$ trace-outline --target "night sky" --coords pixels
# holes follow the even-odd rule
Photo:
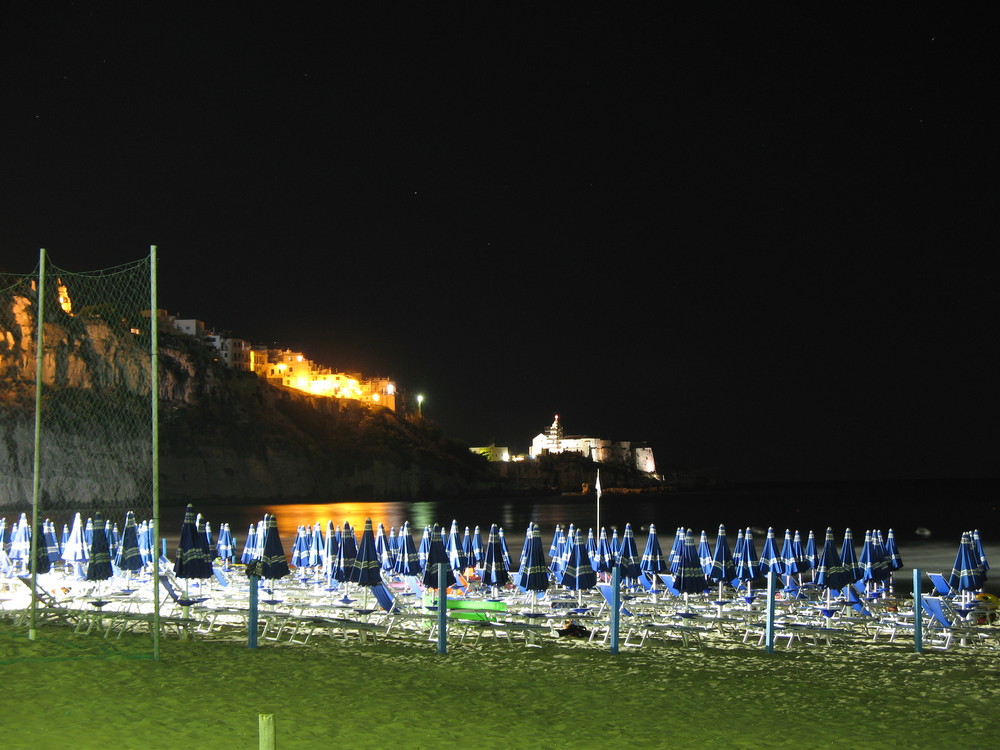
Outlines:
[[[383,4],[320,12],[271,2],[181,13],[173,4],[5,4],[0,12],[0,268],[31,272],[43,246],[54,264],[73,270],[94,270],[139,258],[158,245],[160,307],[252,341],[296,349],[333,368],[391,377],[412,394],[425,394],[424,412],[455,439],[523,451],[557,412],[568,433],[651,443],[660,469],[710,469],[737,480],[999,477],[996,312],[997,186],[995,41],[980,10],[950,6],[931,11],[900,5],[880,16],[859,5],[827,15],[816,5],[669,13],[656,4],[446,5]]]

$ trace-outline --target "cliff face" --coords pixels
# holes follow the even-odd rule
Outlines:
[[[220,499],[305,500],[418,499],[490,490],[500,481],[482,459],[446,439],[430,425],[402,419],[388,410],[371,410],[357,403],[321,398],[269,386],[250,373],[234,372],[214,361],[209,350],[190,338],[162,331],[158,356],[160,427],[160,497],[166,501]],[[151,468],[148,431],[150,374],[147,337],[129,331],[135,325],[107,315],[61,315],[45,325],[43,366],[44,400],[40,455],[43,497],[48,506],[92,505],[102,500],[127,501],[149,496]],[[30,502],[34,455],[34,387],[35,377],[34,300],[30,292],[0,296],[0,506]],[[108,402],[130,415],[134,430],[109,417]]]

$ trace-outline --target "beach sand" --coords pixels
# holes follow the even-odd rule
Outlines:
[[[923,747],[988,747],[1000,744],[1000,652],[981,649],[913,652],[912,642],[782,647],[774,653],[738,643],[689,650],[669,642],[610,654],[607,648],[561,640],[538,650],[491,640],[475,646],[450,642],[448,654],[437,654],[435,643],[422,641],[369,643],[317,640],[301,646],[265,642],[252,651],[243,640],[161,640],[161,660],[151,660],[149,635],[130,635],[112,642],[46,623],[31,642],[25,630],[0,621],[0,673],[3,677],[2,748],[258,748],[258,714],[274,714],[278,748],[491,748],[724,747],[728,748]]]

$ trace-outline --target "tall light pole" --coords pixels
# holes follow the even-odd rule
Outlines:
[[[418,415],[422,418],[422,405],[424,398],[423,394],[417,394],[418,411]]]

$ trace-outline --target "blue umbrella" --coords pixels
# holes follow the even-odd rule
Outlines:
[[[804,552],[804,557],[813,573],[813,580],[815,583],[817,572],[818,558],[817,549],[814,532],[811,529],[808,533],[807,540]]]
[[[708,541],[707,535],[704,529],[701,532],[697,550],[700,564],[706,577],[710,576],[712,569],[712,551]]]
[[[875,534],[867,530],[858,563],[862,571],[860,580],[865,582],[866,589],[871,594],[875,586],[888,578],[890,574],[887,562],[884,558],[884,553],[877,544]]]
[[[137,529],[137,538],[139,545],[140,556],[145,567],[153,563],[152,548],[153,544],[152,540],[150,522],[143,520],[139,525]]]
[[[16,563],[20,562],[26,571],[30,565],[31,530],[25,514],[22,511],[18,522],[11,532],[10,542],[9,557],[12,562]]]
[[[485,552],[480,530],[480,528],[477,524],[474,529],[471,542],[472,548],[472,558],[474,561],[476,567],[480,567],[484,560]]]
[[[505,562],[500,544],[496,526],[494,523],[490,529],[486,546],[483,557],[482,572],[482,583],[491,587],[493,599],[497,597],[499,587],[505,586],[510,580],[509,570]]]
[[[102,581],[111,578],[113,574],[110,551],[104,525],[101,521],[101,517],[98,512],[95,516],[95,523],[86,574],[86,581]]]
[[[654,603],[659,581],[658,576],[668,570],[669,566],[663,555],[657,536],[655,525],[651,523],[649,529],[643,555],[640,562],[640,570],[646,573],[652,582]]]
[[[178,578],[187,579],[205,579],[213,576],[211,560],[206,552],[204,544],[204,535],[199,533],[196,526],[193,505],[188,504],[184,516],[175,561],[175,572]]]
[[[791,587],[791,580],[793,576],[798,576],[800,586],[801,584],[801,574],[808,569],[808,565],[800,556],[790,530],[786,529],[784,540],[780,554],[780,571],[782,575],[786,576],[786,587]]]
[[[971,593],[981,589],[984,581],[972,542],[971,533],[963,532],[953,569],[948,580],[948,584],[952,589],[963,593],[963,600]]]
[[[453,586],[456,582],[450,562],[448,553],[442,540],[442,533],[439,524],[434,524],[430,533],[430,539],[427,557],[423,573],[423,584],[425,588],[438,589],[440,584],[439,578],[440,566],[444,566],[445,574],[445,588]],[[439,606],[446,606],[446,591],[438,591]]]
[[[371,518],[366,518],[365,527],[359,544],[350,578],[351,581],[364,587],[368,587],[382,583],[381,572],[381,561],[376,550],[374,533]]]
[[[117,554],[116,563],[119,568],[130,573],[135,573],[141,570],[143,566],[143,562],[139,547],[138,530],[133,511],[127,511],[122,541]]]
[[[760,577],[760,572],[756,550],[753,541],[751,528],[747,526],[742,538],[742,542],[739,546],[739,553],[735,560],[735,575],[738,580],[746,585],[747,589],[746,597],[749,603],[753,596],[752,587],[753,581]]]
[[[383,523],[379,522],[374,533],[374,540],[376,555],[379,561],[380,566],[387,570],[391,569],[392,561],[392,557]]]
[[[309,552],[307,538],[305,534],[305,529],[303,525],[299,525],[297,528],[292,550],[291,555],[291,565],[295,567],[307,567]]]
[[[310,547],[308,563],[310,567],[316,568],[317,572],[323,565],[325,557],[325,549],[326,545],[323,537],[321,524],[317,521],[312,528],[312,542]]]
[[[478,562],[475,556],[470,528],[466,525],[461,543],[462,545],[462,549],[467,561],[467,567],[474,568]]]
[[[261,577],[273,581],[289,575],[290,571],[287,559],[284,552],[275,515],[271,514],[264,517],[266,522],[261,559],[262,564]]]
[[[611,575],[614,563],[615,555],[607,535],[606,529],[603,526],[600,531],[597,548],[598,548],[597,561],[597,572]]]
[[[56,534],[54,522],[47,520],[44,524],[44,540],[45,544],[44,549],[49,562],[49,567],[61,560],[61,553]]]
[[[718,600],[722,602],[722,595],[723,585],[735,580],[735,562],[727,541],[725,526],[720,524],[712,557],[712,568],[707,577],[719,583]]]
[[[355,563],[357,553],[357,549],[354,535],[346,521],[344,524],[337,556],[333,571],[333,575],[334,579],[342,583],[346,583],[352,580],[352,573]]]
[[[986,573],[990,568],[985,551],[981,538],[980,531],[977,529],[972,531],[972,541],[975,554],[981,568],[984,580],[986,579]]]
[[[550,562],[549,568],[557,579],[560,576],[565,563],[564,558],[567,547],[567,539],[560,525],[556,524],[553,539],[549,551]]]
[[[498,527],[497,534],[498,532],[498,542],[501,548],[504,563],[509,572],[510,569],[510,556],[503,529],[502,527]]]
[[[332,520],[328,520],[325,540],[323,565],[325,574],[331,583],[333,579],[333,570],[336,562],[340,547]]]
[[[622,580],[637,580],[641,572],[640,564],[641,560],[638,554],[634,539],[634,535],[630,523],[626,523],[617,562],[620,568],[620,575]]]
[[[417,550],[419,564],[422,572],[425,568],[430,550],[431,540],[431,526],[425,525],[420,543]]]
[[[676,574],[680,564],[680,560],[683,549],[685,532],[684,527],[680,526],[675,529],[675,534],[668,557],[668,563],[669,569],[672,574]]]
[[[116,555],[118,547],[120,543],[120,536],[118,531],[117,524],[112,524],[109,518],[105,523],[105,529],[109,544],[109,549],[113,558]]]
[[[561,584],[569,590],[578,592],[578,604],[582,608],[582,591],[596,586],[597,582],[596,574],[591,564],[580,529],[576,529],[569,549],[568,560],[562,575]]]
[[[840,555],[842,564],[850,577],[852,583],[860,580],[862,576],[862,569],[859,563],[857,554],[853,544],[853,536],[851,531],[848,527],[845,531]]]
[[[903,566],[903,562],[895,541],[894,532],[890,527],[885,540],[885,558],[891,571],[899,570]]]
[[[827,598],[829,603],[832,590],[839,590],[853,582],[849,574],[844,567],[840,556],[835,547],[832,528],[827,527],[826,538],[815,569],[815,584],[827,588]]]
[[[599,572],[599,554],[598,545],[592,527],[588,531],[588,535],[586,545],[592,568],[594,569],[595,573]]]
[[[698,557],[697,549],[691,529],[686,529],[684,542],[677,571],[674,575],[674,589],[683,594],[686,602],[689,594],[704,592],[706,585],[706,578]]]
[[[228,523],[223,523],[220,527],[216,548],[216,553],[219,559],[223,561],[224,568],[228,568],[230,562],[233,558],[235,553],[235,543]]]
[[[450,528],[446,548],[452,570],[460,574],[468,567],[468,559],[463,549],[458,530],[457,523],[454,519]]]
[[[549,586],[548,570],[545,564],[539,525],[532,523],[530,533],[526,539],[519,575],[520,579],[520,586],[528,592],[533,610],[536,599],[535,593],[547,590]]]
[[[413,540],[408,521],[403,525],[397,539],[397,554],[394,564],[394,572],[401,576],[418,576],[423,572],[419,561],[415,544]]]
[[[781,573],[781,557],[776,544],[773,527],[769,527],[767,533],[766,539],[762,548],[758,563],[760,574],[764,576],[773,569],[776,575]]]
[[[240,559],[241,563],[245,565],[256,559],[257,539],[257,531],[255,526],[252,522],[249,526],[248,533],[246,538],[242,555]]]
[[[813,551],[813,558],[810,560],[802,544],[800,532],[797,530],[794,532],[792,544],[794,556],[798,564],[800,574],[813,569],[815,565],[815,548]],[[801,574],[799,583],[801,584]]]

